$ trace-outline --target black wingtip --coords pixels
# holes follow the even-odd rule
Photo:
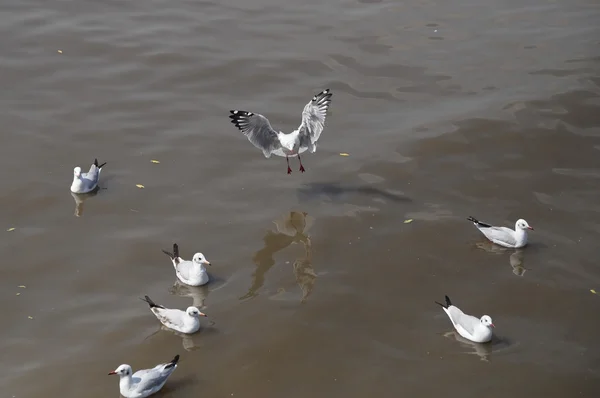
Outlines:
[[[320,100],[324,98],[330,98],[332,95],[331,90],[328,88],[319,93],[313,97],[312,101],[315,102]]]
[[[100,169],[101,168],[108,163],[106,162],[105,162],[99,165],[97,158],[95,158],[93,163],[96,167]]]
[[[477,227],[482,228],[491,228],[492,226],[492,225],[482,222],[471,216],[470,216],[466,219],[476,224]]]
[[[448,307],[452,305],[452,304],[449,297],[447,295],[445,296],[446,304],[443,304],[439,302],[436,301],[434,302],[442,307],[447,309]]]
[[[175,259],[180,257],[179,253],[179,249],[177,244],[175,242],[173,245],[173,258]]]
[[[165,369],[167,369],[175,366],[178,362],[181,356],[177,355],[165,366]]]
[[[152,301],[149,297],[150,296],[145,295],[143,300],[141,297],[140,300],[144,301],[149,304],[150,308],[156,308],[154,307],[161,308],[165,308],[159,305],[158,305]]]
[[[231,115],[228,115],[231,121],[239,130],[244,131],[244,129],[248,127],[248,118],[254,116],[254,113],[246,111],[240,110],[230,110]]]

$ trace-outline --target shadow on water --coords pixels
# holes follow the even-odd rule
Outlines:
[[[306,212],[299,212],[293,211],[288,214],[286,214],[273,222],[276,226],[277,232],[269,230],[264,237],[264,247],[255,253],[253,260],[256,266],[256,270],[253,274],[253,281],[252,285],[244,296],[240,297],[240,301],[257,296],[257,291],[264,285],[266,274],[275,264],[274,254],[286,248],[295,243],[300,243],[304,245],[305,250],[303,256],[295,260],[293,267],[293,272],[296,280],[302,291],[302,297],[301,301],[304,302],[312,292],[317,276],[313,270],[311,252],[312,246],[310,238],[305,232],[311,227],[314,222],[314,218],[308,216]]]
[[[409,203],[413,201],[410,198],[366,185],[345,185],[334,182],[332,183],[310,183],[298,189],[298,196],[300,201],[304,202],[317,199],[324,196],[333,201],[340,201],[347,195],[352,194],[356,194],[385,199],[398,203]]]

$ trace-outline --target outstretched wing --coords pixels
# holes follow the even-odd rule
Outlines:
[[[282,148],[276,132],[271,126],[268,119],[262,115],[250,112],[237,110],[231,110],[230,120],[243,133],[254,146],[263,151],[264,156],[267,158],[271,157],[272,152]]]
[[[299,128],[300,142],[300,147],[308,147],[311,153],[315,152],[316,148],[316,143],[320,136],[323,130],[328,108],[331,102],[332,93],[328,88],[313,97],[312,99],[304,108],[302,115],[302,122]]]

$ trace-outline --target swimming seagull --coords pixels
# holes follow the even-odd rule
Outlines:
[[[102,167],[106,164],[106,162],[100,165],[99,166],[98,162],[96,158],[87,173],[82,173],[80,167],[78,166],[74,168],[74,176],[72,184],[70,189],[72,193],[80,194],[87,193],[93,191],[98,185],[99,178]]]
[[[197,332],[200,326],[199,316],[207,317],[207,315],[199,311],[196,307],[192,306],[188,307],[185,312],[177,309],[168,309],[155,303],[146,295],[144,299],[140,299],[148,303],[152,312],[161,323],[167,327],[182,333],[191,334]]]
[[[302,114],[302,121],[299,128],[288,134],[275,131],[266,117],[260,114],[239,110],[231,110],[230,120],[243,133],[254,146],[263,151],[264,156],[269,159],[272,154],[286,158],[288,175],[292,172],[289,163],[289,157],[298,156],[301,172],[305,171],[299,155],[308,149],[311,154],[316,151],[316,144],[324,128],[327,111],[331,102],[332,93],[328,88],[313,97],[304,108]]]
[[[145,398],[159,391],[164,385],[169,377],[176,368],[179,360],[179,355],[176,355],[171,362],[160,364],[151,369],[140,370],[132,374],[132,370],[131,365],[123,364],[113,371],[107,375],[119,375],[120,379],[119,385],[121,395],[127,398]]]
[[[490,341],[493,333],[491,328],[495,327],[492,322],[492,319],[486,314],[479,319],[473,316],[465,314],[462,310],[452,304],[449,297],[445,296],[446,303],[445,305],[436,301],[434,302],[441,306],[449,317],[457,332],[464,338],[477,343],[484,343]]]
[[[170,257],[176,272],[176,274],[179,280],[184,283],[191,286],[200,286],[205,284],[210,280],[204,264],[211,265],[206,259],[202,253],[197,253],[193,256],[192,261],[183,260],[179,255],[178,244],[173,244],[173,254],[163,249],[162,251]]]
[[[498,227],[485,223],[479,221],[473,217],[469,216],[467,219],[473,222],[476,227],[492,242],[501,246],[509,248],[520,248],[526,246],[528,238],[527,230],[535,230],[523,219],[519,219],[515,224],[515,231],[505,227]]]

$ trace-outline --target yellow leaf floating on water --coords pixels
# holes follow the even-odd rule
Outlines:
[[[15,229],[16,228],[12,227],[8,229],[7,228],[7,232],[11,232],[15,230]]]
[[[351,155],[347,154],[349,153],[341,153],[338,155],[346,157]]]
[[[28,319],[33,320],[31,319],[35,319],[31,316],[28,316]]]
[[[590,292],[593,294],[597,294],[597,293],[594,289],[590,289]]]
[[[144,185],[140,184],[136,184],[136,188],[137,187],[141,189],[145,188]]]
[[[404,221],[404,224],[408,224],[412,222],[414,220],[412,219],[408,219]]]
[[[24,285],[20,285],[17,287],[22,288],[26,288],[26,286]]]
[[[60,54],[64,53],[63,52],[63,51],[59,49],[59,50],[56,51]]]
[[[16,296],[18,296],[22,293],[16,293]]]
[[[151,160],[151,162],[155,164],[159,164],[161,162],[157,160]]]

